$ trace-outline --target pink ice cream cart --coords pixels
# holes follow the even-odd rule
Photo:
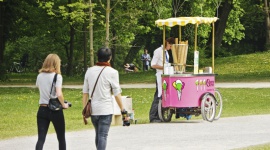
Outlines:
[[[212,46],[212,63],[210,67],[206,67],[202,69],[199,69],[199,51],[197,51],[197,29],[200,24],[212,24],[212,33],[214,33],[214,23],[219,19],[215,17],[177,17],[179,18],[159,19],[154,23],[158,26],[163,26],[163,45],[165,45],[165,32],[166,26],[171,27],[178,25],[179,27],[179,41],[176,37],[175,44],[171,47],[173,58],[173,63],[169,64],[165,62],[163,57],[164,67],[162,78],[162,99],[159,103],[158,112],[160,119],[165,122],[170,122],[174,113],[176,118],[183,117],[189,120],[192,115],[198,116],[201,115],[203,119],[211,122],[220,118],[222,111],[222,98],[220,93],[215,87],[214,59],[214,46]],[[188,41],[181,41],[181,27],[189,24],[195,24],[194,59],[194,65],[187,65],[186,60],[188,52]],[[186,72],[186,67],[193,67],[193,72]],[[212,45],[214,45],[214,34],[212,34]]]

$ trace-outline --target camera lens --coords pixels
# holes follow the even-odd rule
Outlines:
[[[123,126],[130,126],[130,122],[128,121],[124,121],[123,124]]]
[[[64,103],[67,103],[69,106],[70,108],[72,105],[72,104],[66,100],[64,100]]]

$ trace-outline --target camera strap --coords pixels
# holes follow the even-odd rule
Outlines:
[[[49,98],[51,98],[52,88],[53,90],[53,85],[57,84],[56,83],[57,77],[57,73],[55,73],[52,84],[50,92]]]

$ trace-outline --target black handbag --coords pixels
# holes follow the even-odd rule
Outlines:
[[[54,85],[55,87],[57,77],[57,73],[56,73],[53,80],[50,93],[50,98],[48,106],[50,110],[55,111],[57,111],[62,110],[62,106],[58,98],[51,98],[51,95],[52,91]]]

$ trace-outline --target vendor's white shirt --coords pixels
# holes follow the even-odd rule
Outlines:
[[[163,66],[163,46],[162,46],[158,48],[154,51],[153,57],[151,62],[151,66],[156,65]],[[165,52],[166,54],[165,59],[165,63],[168,63],[169,59],[169,55],[166,49]],[[162,72],[164,71],[160,69],[156,69],[157,74],[159,72],[163,73]]]
[[[101,74],[96,85],[95,91],[94,91],[91,103],[92,105],[92,114],[90,115],[106,115],[113,114],[114,110],[113,111],[114,108],[112,94],[115,96],[121,93],[122,91],[120,87],[119,80],[119,76],[118,71],[114,69],[111,67],[106,67]],[[104,67],[105,66],[93,66],[88,69],[85,75],[84,83],[83,88],[83,93],[88,93],[90,98],[96,81],[98,76],[100,72]]]
[[[162,46],[158,48],[154,51],[154,54],[151,62],[151,66],[156,65],[163,66],[163,46]],[[161,82],[162,82],[161,76],[163,72],[164,71],[160,69],[156,69],[156,79],[158,87],[158,96],[159,98],[162,94],[162,86]],[[167,52],[166,50],[165,53],[166,51],[165,63],[167,62],[168,64],[169,56]]]

